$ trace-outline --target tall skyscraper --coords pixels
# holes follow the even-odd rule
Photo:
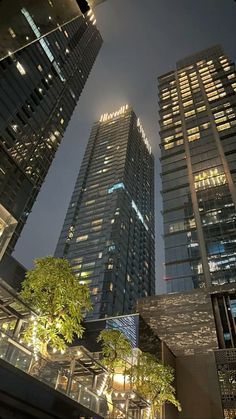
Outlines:
[[[163,188],[163,202],[166,266],[166,276],[168,291],[181,291],[201,287],[236,282],[236,217],[235,213],[236,199],[236,88],[235,66],[220,46],[214,46],[177,63],[177,69],[159,77],[161,144],[162,155],[161,159]]]
[[[92,9],[105,0],[102,0],[29,0],[1,0],[0,5],[0,60],[42,38],[60,27],[64,30],[64,26],[76,18],[88,12],[92,13]]]
[[[139,297],[153,295],[155,287],[154,266],[154,160],[150,147],[140,123],[132,109],[126,105],[116,112],[103,115],[100,120],[93,125],[88,144],[56,249],[55,256],[67,258],[73,267],[79,281],[89,284],[91,291],[93,306],[92,318],[101,318],[107,315],[130,313],[134,308],[135,302]]]
[[[8,245],[8,254],[12,250],[34,203],[75,107],[102,43],[101,35],[95,25],[95,19],[90,11],[87,15],[81,15],[48,35],[41,38],[39,29],[36,24],[36,17],[30,14],[27,8],[23,7],[21,12],[29,31],[34,36],[39,37],[37,41],[0,61],[0,209],[0,260]]]

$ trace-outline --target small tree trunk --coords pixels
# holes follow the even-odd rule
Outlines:
[[[35,358],[33,358],[29,371],[30,375],[37,377],[41,376],[40,375],[40,374],[47,363],[47,358],[48,360],[50,359],[50,355],[48,352],[47,348],[48,344],[47,343],[43,343],[41,346],[39,354],[37,355],[37,359]]]

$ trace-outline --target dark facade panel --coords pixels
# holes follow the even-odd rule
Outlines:
[[[15,289],[15,290],[20,291],[21,287],[21,284],[25,277],[27,271],[26,268],[10,255],[9,256],[6,252],[1,260],[0,269],[0,276],[1,280],[2,280]]]
[[[215,352],[215,357],[220,385],[222,404],[224,412],[224,417],[227,419],[234,418],[236,414],[236,349],[219,350]]]
[[[190,356],[180,356],[176,358],[176,374],[177,378],[176,382],[177,386],[177,396],[182,406],[182,410],[179,414],[179,419],[222,419],[224,418],[221,400],[220,388],[217,374],[217,370],[213,351],[206,354],[198,354]]]

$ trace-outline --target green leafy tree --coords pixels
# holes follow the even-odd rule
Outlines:
[[[173,386],[174,377],[173,370],[170,366],[165,366],[161,363],[152,355],[148,353],[140,353],[137,360],[137,364],[132,366],[129,372],[129,378],[132,385],[141,396],[150,402],[151,407],[151,411],[149,414],[148,419],[155,418],[158,412],[160,412],[162,405],[167,402],[171,403],[177,407],[179,411],[181,411],[181,407],[175,396],[175,389]]]
[[[74,335],[81,337],[83,333],[83,329],[81,322],[86,312],[91,309],[91,305],[89,289],[86,285],[79,284],[67,260],[50,256],[35,259],[35,267],[27,272],[20,294],[24,301],[34,309],[37,314],[28,324],[22,336],[26,342],[34,345],[38,351],[45,355],[48,355],[48,347],[54,348],[62,351],[66,349],[66,343],[71,343]]]
[[[129,341],[122,332],[116,329],[103,329],[100,333],[97,339],[98,342],[101,342],[103,359],[102,358],[102,362],[107,369],[108,372],[106,381],[103,390],[104,395],[105,393],[108,404],[109,416],[113,418],[113,412],[112,393],[113,389],[112,385],[114,373],[115,373],[117,369],[124,368],[126,363],[126,358],[132,354],[132,349],[131,345]]]
[[[116,368],[124,366],[126,358],[131,355],[132,351],[131,345],[129,341],[122,332],[116,329],[105,329],[100,332],[97,341],[101,343],[102,347],[103,363],[108,370],[110,374],[113,374]]]

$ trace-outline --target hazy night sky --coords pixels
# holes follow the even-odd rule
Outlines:
[[[165,291],[162,266],[164,259],[162,237],[162,226],[160,186],[159,142],[158,129],[157,76],[174,69],[176,61],[215,44],[221,44],[232,59],[236,62],[236,3],[231,0],[107,0],[95,9],[95,13],[98,27],[103,38],[104,42],[86,85],[56,156],[30,216],[16,247],[14,256],[27,267],[31,267],[33,258],[55,253],[55,248],[88,139],[92,124],[102,113],[114,111],[124,104],[129,103],[140,118],[156,158],[156,248],[157,268],[156,273],[158,293]]]

